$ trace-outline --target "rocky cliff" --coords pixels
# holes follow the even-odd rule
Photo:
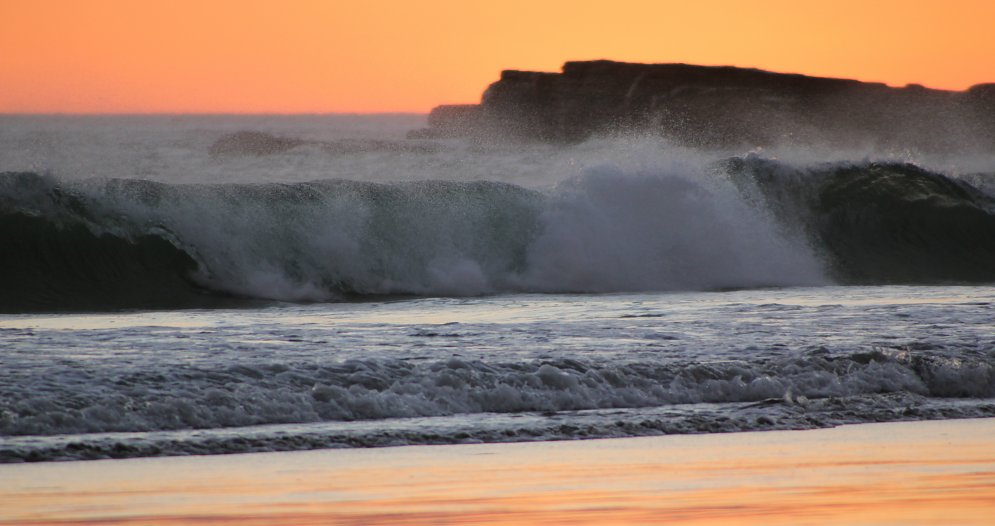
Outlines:
[[[577,142],[594,135],[631,132],[660,134],[682,144],[710,147],[768,146],[778,144],[823,144],[844,147],[910,148],[933,151],[995,150],[995,84],[978,85],[965,92],[937,90],[914,85],[898,88],[853,80],[815,77],[732,67],[711,67],[680,64],[639,64],[605,61],[567,62],[560,73],[507,70],[485,90],[480,105],[440,106],[431,112],[428,129],[416,132],[417,137],[454,137],[555,142]]]

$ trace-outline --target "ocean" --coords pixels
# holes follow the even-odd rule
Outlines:
[[[569,145],[406,139],[407,132],[425,126],[425,115],[230,116],[0,116],[0,463],[406,445],[558,440],[828,427],[849,423],[995,417],[995,155],[926,155],[911,151],[842,151],[814,148],[707,150],[682,147],[657,137],[617,135]]]

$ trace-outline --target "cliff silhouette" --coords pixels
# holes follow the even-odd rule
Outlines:
[[[600,60],[565,63],[560,73],[507,70],[485,90],[479,105],[442,105],[429,114],[429,128],[412,133],[415,138],[467,137],[476,139],[570,143],[605,134],[628,133],[658,134],[681,144],[700,147],[752,147],[785,144],[848,147],[910,148],[925,151],[995,151],[995,84],[980,84],[962,92],[932,89],[913,84],[900,88],[848,79],[826,78],[734,67],[679,64],[639,64]]]

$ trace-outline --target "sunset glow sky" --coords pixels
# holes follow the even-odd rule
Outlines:
[[[822,2],[776,1],[520,1],[425,0],[419,2],[287,0],[138,1],[124,0],[0,0],[0,112],[139,113],[224,113],[423,112],[440,103],[475,102],[503,68],[558,71],[564,61],[602,58],[641,62],[671,62],[758,67],[776,71],[853,78],[903,85],[914,82],[937,88],[963,89],[980,82],[995,82],[995,2],[984,0],[909,1],[877,0]]]

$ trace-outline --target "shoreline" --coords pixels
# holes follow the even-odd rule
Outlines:
[[[824,429],[517,443],[401,447],[15,464],[0,466],[0,524],[80,523],[152,524],[225,523],[365,524],[516,523],[583,524],[679,523],[686,524],[983,524],[995,514],[995,418],[848,425]]]

